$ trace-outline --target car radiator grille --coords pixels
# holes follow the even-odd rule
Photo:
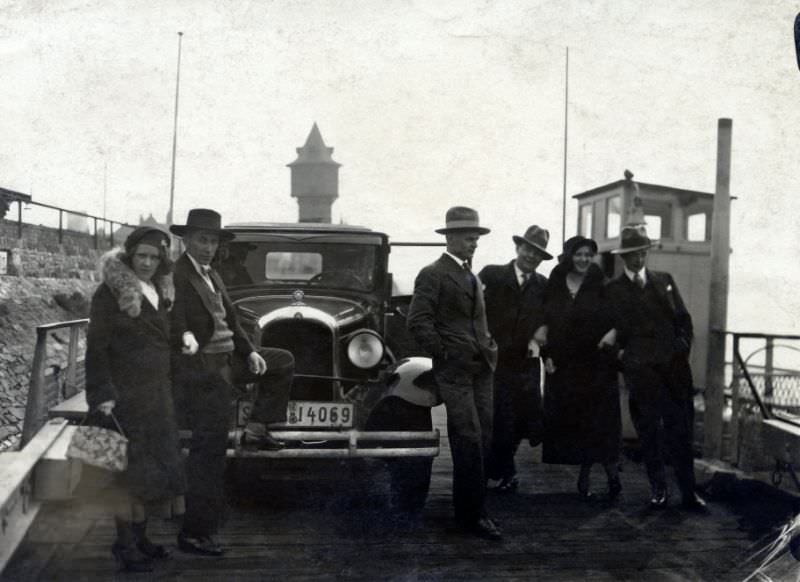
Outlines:
[[[262,331],[262,346],[286,349],[294,355],[296,374],[324,375],[329,376],[333,374],[333,336],[328,327],[314,320],[292,318],[272,322]],[[298,400],[330,401],[333,397],[333,383],[329,380],[325,380],[295,377],[290,398]]]

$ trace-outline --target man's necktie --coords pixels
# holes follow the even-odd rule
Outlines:
[[[640,273],[636,272],[634,278],[634,282],[639,289],[643,289],[645,285],[645,283],[643,279],[640,274]]]
[[[464,261],[462,264],[462,267],[465,272],[467,277],[474,289],[477,283],[476,277],[472,272],[468,261]]]
[[[207,276],[210,274],[211,268],[209,265],[201,265],[201,270],[203,274]]]
[[[521,286],[521,288],[526,286],[530,278],[530,273],[522,273],[521,278],[522,276],[520,288]]]

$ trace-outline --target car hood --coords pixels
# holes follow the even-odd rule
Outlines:
[[[245,318],[256,320],[265,315],[279,309],[298,307],[317,309],[334,318],[341,327],[362,319],[374,312],[374,308],[368,301],[318,295],[305,295],[301,298],[290,295],[273,295],[244,298],[234,301],[237,307]]]

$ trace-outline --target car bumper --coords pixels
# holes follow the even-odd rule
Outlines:
[[[279,450],[245,451],[238,444],[241,440],[241,430],[230,431],[227,456],[238,458],[315,458],[323,459],[424,457],[433,458],[439,454],[440,442],[440,434],[438,430],[426,431],[362,431],[354,430],[324,431],[281,430],[270,432],[275,438],[285,442],[286,446]],[[191,431],[181,431],[181,440],[188,440],[191,436]]]

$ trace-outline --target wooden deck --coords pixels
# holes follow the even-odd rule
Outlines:
[[[117,574],[109,552],[115,531],[105,503],[114,495],[113,487],[88,493],[72,501],[51,504],[38,518],[1,579],[46,581],[167,580],[191,581],[288,580],[340,581],[563,580],[741,580],[756,567],[747,560],[789,516],[786,500],[773,499],[764,491],[741,495],[730,491],[710,503],[710,515],[698,516],[672,509],[650,512],[645,505],[649,489],[641,466],[626,460],[622,475],[623,497],[615,506],[581,503],[574,492],[576,475],[574,467],[537,464],[537,451],[524,444],[518,455],[522,484],[517,495],[489,495],[490,512],[501,524],[506,538],[501,542],[488,542],[462,534],[454,528],[450,503],[451,461],[444,433],[442,455],[436,460],[430,498],[421,522],[413,525],[394,523],[375,498],[356,505],[336,487],[293,484],[278,493],[264,485],[257,501],[232,503],[229,520],[218,538],[228,551],[224,558],[201,558],[175,552],[172,559],[158,565],[154,574]],[[177,524],[167,520],[153,520],[150,529],[154,540],[174,547]],[[599,466],[594,479],[597,491],[606,488]],[[438,408],[437,423],[443,430],[442,415]]]

